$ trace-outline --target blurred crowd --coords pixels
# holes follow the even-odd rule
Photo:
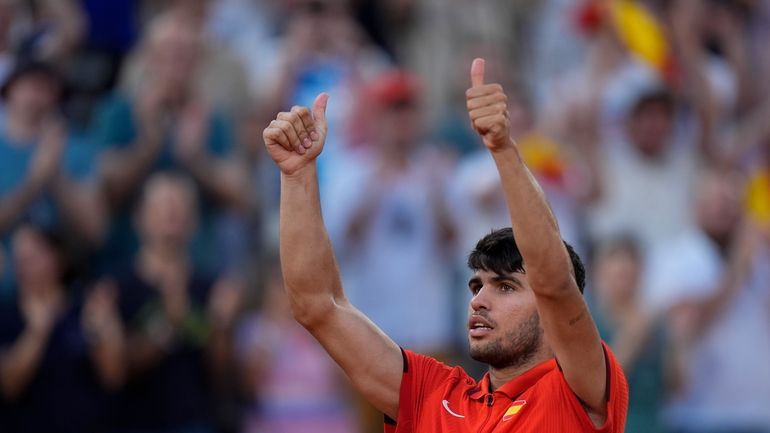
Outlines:
[[[510,223],[494,163],[472,131],[463,101],[472,57],[486,57],[489,79],[502,83],[508,92],[512,132],[524,157],[548,197],[565,239],[577,247],[589,267],[586,297],[602,335],[623,365],[630,383],[629,433],[769,433],[770,429],[770,85],[770,1],[764,0],[87,0],[0,0],[0,432],[347,433],[381,431],[382,418],[351,392],[342,374],[307,332],[292,320],[277,258],[279,174],[264,153],[261,132],[277,112],[310,103],[320,91],[330,92],[330,132],[319,165],[324,213],[350,300],[401,346],[482,372],[467,356],[467,254],[480,237]]]

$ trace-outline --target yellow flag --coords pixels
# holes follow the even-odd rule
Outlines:
[[[658,21],[649,11],[632,0],[616,0],[611,2],[611,14],[614,25],[621,39],[629,50],[640,59],[665,76],[669,73],[671,59],[669,47],[661,25]]]

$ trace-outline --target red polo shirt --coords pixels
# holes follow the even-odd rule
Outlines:
[[[624,431],[628,402],[628,386],[621,368],[609,348],[604,345],[607,364],[609,393],[607,418],[603,426],[596,428],[568,384],[554,359],[543,362],[494,391],[490,392],[489,373],[478,383],[459,367],[451,368],[429,357],[404,350],[404,370],[400,392],[398,421],[386,420],[385,433],[486,433],[490,432],[543,433],[562,433],[585,432],[620,433]]]

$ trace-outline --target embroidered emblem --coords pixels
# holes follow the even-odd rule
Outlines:
[[[526,403],[526,400],[518,400],[513,402],[511,406],[507,409],[502,419],[503,421],[507,421],[511,419],[514,415],[518,414]]]

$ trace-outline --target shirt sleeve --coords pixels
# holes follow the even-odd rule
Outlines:
[[[131,104],[127,98],[118,94],[113,94],[98,107],[92,131],[92,138],[96,145],[104,149],[111,148],[124,148],[129,146],[136,138],[136,128],[133,110]]]
[[[430,357],[407,350],[402,349],[403,360],[403,374],[400,389],[398,419],[394,420],[385,418],[385,433],[403,433],[412,432],[416,420],[419,416],[426,394],[432,390],[437,389],[450,375],[452,369],[444,364]]]
[[[562,389],[568,396],[569,403],[583,425],[585,432],[608,433],[620,433],[624,432],[628,406],[629,394],[627,380],[621,367],[611,350],[606,343],[602,342],[607,370],[607,386],[609,390],[607,397],[607,416],[603,426],[596,427],[590,419],[585,409],[561,374]]]

